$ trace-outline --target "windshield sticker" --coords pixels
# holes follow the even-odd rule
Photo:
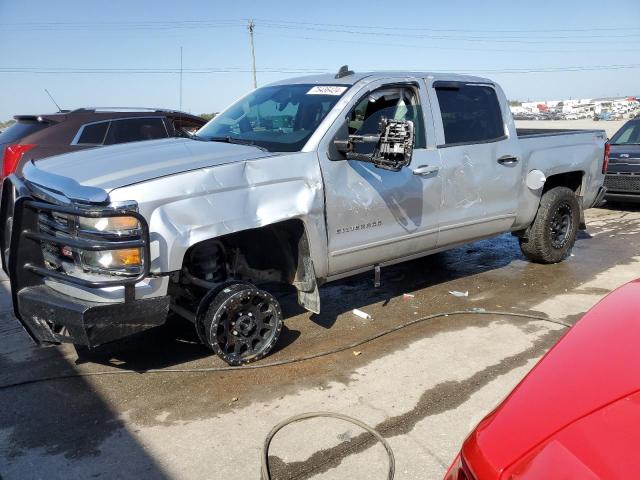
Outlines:
[[[338,96],[343,94],[347,89],[347,87],[341,86],[313,86],[307,93],[307,95],[329,95]]]

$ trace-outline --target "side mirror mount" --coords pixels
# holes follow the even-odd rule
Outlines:
[[[347,158],[346,155],[349,151],[349,133],[346,119],[339,128],[332,141],[328,146],[327,157],[332,161],[343,161]]]
[[[329,158],[334,160],[336,154],[344,158],[371,163],[378,168],[393,171],[398,171],[403,167],[410,164],[414,146],[414,125],[412,121],[382,118],[379,125],[378,135],[352,135],[338,134],[333,142]],[[363,154],[354,152],[356,143],[376,143],[375,148],[371,154]]]

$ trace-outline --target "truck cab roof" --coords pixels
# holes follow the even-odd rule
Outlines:
[[[494,84],[492,80],[482,77],[460,74],[434,72],[395,71],[375,71],[371,72],[356,72],[337,78],[335,74],[322,74],[310,75],[292,78],[287,79],[271,83],[270,85],[311,84],[326,84],[351,86],[364,79],[371,81],[392,77],[425,78],[431,78],[435,80],[458,81],[462,82],[485,83]]]

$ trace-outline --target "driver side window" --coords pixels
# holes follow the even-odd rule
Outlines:
[[[420,104],[417,90],[413,87],[389,86],[375,90],[359,101],[349,114],[348,121],[349,135],[372,135],[378,132],[378,126],[382,118],[398,120],[409,120],[414,123],[415,131],[415,143],[414,148],[426,148],[422,108]],[[356,153],[370,154],[373,150],[375,144],[355,144]]]

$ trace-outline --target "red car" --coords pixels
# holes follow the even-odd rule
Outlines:
[[[640,451],[640,278],[619,288],[597,304],[554,346],[499,406],[482,421],[464,442],[462,449],[445,476],[445,480],[534,479],[621,479],[640,478],[640,465],[638,455]]]

